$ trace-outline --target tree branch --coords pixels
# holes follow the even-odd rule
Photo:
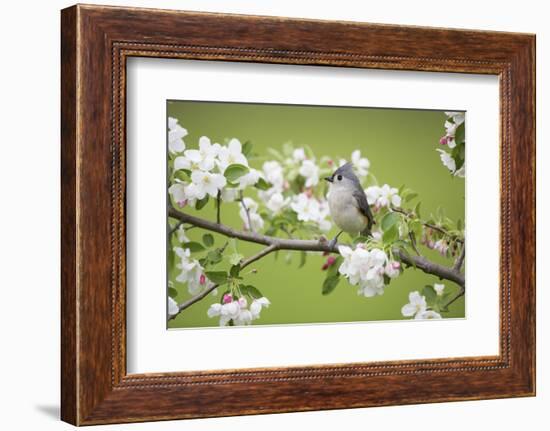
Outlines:
[[[424,225],[426,227],[436,231],[444,235],[449,237],[462,244],[464,241],[460,238],[455,235],[451,234],[444,229],[439,226],[426,222],[423,221],[419,219],[420,223]],[[401,208],[396,207],[392,207],[392,211],[402,214],[409,218],[415,218],[412,214]]]
[[[465,256],[465,244],[463,244],[462,247],[461,251],[457,259],[453,268],[456,271],[461,271],[464,262]]]
[[[222,224],[217,224],[207,220],[181,212],[172,207],[169,210],[170,217],[176,218],[201,228],[224,235],[231,238],[235,238],[250,242],[275,247],[270,251],[277,250],[292,250],[320,252],[338,253],[338,243],[331,246],[327,240],[314,240],[286,239],[274,237],[252,232],[237,230]],[[405,253],[401,250],[397,249],[393,252],[403,264],[416,267],[424,272],[456,283],[463,288],[465,284],[464,275],[459,271],[430,261],[422,256],[412,256]]]
[[[177,313],[169,316],[168,320],[172,320],[184,310],[192,305],[197,302],[204,298],[213,291],[220,285],[214,284],[206,289],[201,293],[178,305],[178,309],[179,309]],[[272,244],[259,252],[251,256],[247,259],[241,262],[241,269],[242,269],[260,259],[273,251],[277,250],[277,245]]]

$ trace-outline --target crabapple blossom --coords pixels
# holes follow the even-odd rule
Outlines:
[[[238,188],[241,190],[249,186],[253,186],[254,185],[258,182],[261,177],[261,173],[258,170],[251,168],[247,174],[243,175],[237,179],[237,182],[239,186]]]
[[[440,153],[440,158],[443,165],[448,168],[450,172],[454,174],[456,170],[456,163],[455,161],[450,154],[443,150],[439,149],[436,150]]]
[[[183,138],[188,134],[187,130],[178,124],[178,119],[169,116],[168,121],[168,130],[169,128],[168,137],[168,145],[170,153],[179,153],[185,150],[185,144]]]
[[[278,192],[276,192],[268,199],[266,203],[266,207],[270,210],[273,215],[276,215],[282,211],[290,202],[290,198],[284,198],[282,194]]]
[[[320,229],[324,231],[329,231],[331,225],[329,221],[324,219],[329,215],[328,203],[324,200],[321,201],[312,196],[308,196],[305,192],[293,197],[293,200],[290,205],[292,210],[297,213],[298,220],[306,222],[310,221],[318,224]]]
[[[224,172],[226,168],[230,165],[235,164],[240,164],[248,167],[248,161],[242,152],[242,146],[239,140],[235,138],[231,139],[227,145],[220,148],[218,156],[218,161],[219,167],[221,172]]]
[[[172,297],[168,296],[168,313],[169,317],[171,317],[179,313],[179,308],[177,303]]]
[[[384,282],[385,266],[387,261],[387,257],[384,251],[375,248],[369,251],[363,247],[356,247],[355,250],[348,246],[341,245],[338,248],[340,254],[344,259],[338,270],[340,274],[347,278],[350,285],[359,285],[358,294],[368,297],[384,294]]]
[[[207,280],[203,278],[204,274],[203,269],[198,260],[191,258],[190,251],[189,249],[184,249],[180,247],[174,247],[174,251],[181,261],[176,264],[177,269],[181,269],[181,273],[176,277],[176,281],[183,283],[187,283],[188,291],[193,295],[198,293],[205,287],[207,287]]]
[[[433,248],[434,249],[444,256],[446,255],[449,247],[447,243],[444,239],[439,239],[441,240],[438,240],[434,243]]]
[[[424,313],[427,309],[427,304],[424,296],[421,296],[418,291],[413,292],[409,293],[409,302],[402,307],[401,311],[402,315],[406,317],[410,317],[418,315]]]
[[[444,288],[445,290],[445,285],[443,284],[434,283],[434,287],[433,285],[435,291],[438,296],[442,296],[443,294]]]
[[[219,326],[225,326],[232,320],[233,324],[239,326],[251,324],[252,321],[260,317],[261,308],[267,308],[270,304],[269,300],[264,297],[254,299],[248,309],[248,302],[244,296],[234,300],[230,293],[223,296],[222,304],[218,303],[211,304],[207,312],[208,317],[220,317],[219,322]]]
[[[248,230],[257,231],[262,229],[264,225],[264,221],[262,217],[257,213],[258,208],[258,204],[252,199],[248,197],[245,197],[240,204],[240,209],[239,214],[244,224],[245,229]]]
[[[440,319],[443,317],[438,313],[432,310],[426,310],[426,311],[419,313],[415,314],[415,319],[420,320]]]
[[[227,182],[226,178],[221,174],[213,174],[213,173],[196,170],[192,172],[191,177],[193,183],[196,187],[196,198],[200,200],[204,198],[206,195],[210,195],[212,197],[216,197],[219,191],[223,189]]]
[[[300,147],[293,150],[292,157],[294,161],[298,163],[304,161],[306,158],[305,149]]]
[[[176,203],[179,207],[184,207],[188,202],[189,197],[186,192],[186,186],[182,183],[174,183],[169,187],[168,192],[173,198]]]
[[[176,232],[177,238],[180,243],[186,243],[190,241],[185,232],[185,228],[184,228],[183,224],[180,224]]]
[[[298,173],[306,179],[305,183],[305,187],[307,188],[316,186],[319,182],[319,167],[311,160],[303,160],[301,166]]]
[[[402,201],[400,196],[398,194],[398,189],[390,186],[388,184],[384,184],[382,187],[376,186],[369,186],[365,191],[369,205],[373,205],[377,208],[394,206],[399,207]]]
[[[355,169],[356,173],[361,177],[368,175],[368,170],[370,166],[370,161],[366,158],[361,156],[360,150],[353,151],[351,156],[351,160]]]
[[[274,192],[280,192],[283,190],[284,180],[283,172],[283,168],[279,162],[275,161],[267,161],[263,164],[262,168],[265,178],[272,186],[272,189],[275,189]]]
[[[385,269],[385,273],[388,277],[392,278],[396,278],[400,273],[400,268],[401,266],[399,262],[395,261],[391,261],[386,264]]]

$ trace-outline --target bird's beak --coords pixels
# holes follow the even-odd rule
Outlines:
[[[333,181],[332,177],[326,177],[323,179],[329,182],[332,183]]]

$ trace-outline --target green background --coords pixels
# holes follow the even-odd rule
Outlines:
[[[379,185],[387,183],[396,188],[404,184],[419,194],[422,218],[426,219],[441,206],[452,220],[464,219],[464,179],[452,177],[442,164],[436,151],[440,137],[445,134],[444,125],[446,115],[441,111],[257,104],[181,101],[167,101],[167,115],[175,118],[190,132],[184,140],[187,148],[197,148],[199,136],[207,135],[213,142],[224,143],[235,136],[243,143],[250,139],[259,158],[249,158],[250,166],[260,169],[264,161],[272,159],[265,150],[270,147],[280,150],[285,142],[291,142],[296,147],[310,145],[318,159],[325,154],[335,160],[343,157],[349,160],[352,150],[359,149],[371,162],[370,172],[377,178]],[[271,254],[253,265],[259,271],[246,277],[245,282],[256,286],[271,302],[271,307],[263,310],[260,319],[254,321],[252,325],[391,320],[404,319],[400,311],[402,306],[408,302],[408,293],[415,290],[422,291],[424,285],[438,282],[437,278],[411,268],[392,281],[382,296],[367,298],[357,295],[357,286],[350,286],[344,278],[330,295],[321,296],[321,287],[326,273],[320,269],[326,257],[309,252],[306,265],[299,269],[300,254],[295,252],[279,252],[277,258]],[[186,310],[167,324],[169,328],[217,326],[219,318],[208,318],[206,312],[211,303],[218,302],[223,289],[219,289],[217,297],[210,295]],[[236,203],[222,205],[222,222],[236,228],[242,227]],[[464,317],[464,296],[452,305],[444,317]],[[432,260],[449,265],[453,262],[422,246],[420,251]],[[259,250],[260,246],[239,241],[239,252],[247,256]],[[212,199],[199,214],[211,220],[216,218]],[[177,283],[178,303],[190,297],[186,287]],[[191,240],[199,240],[206,231],[196,228],[187,233]],[[449,281],[444,281],[446,288],[456,292],[457,286]],[[172,281],[178,270],[169,267],[169,277]],[[215,234],[217,247],[226,239]],[[327,236],[331,238],[338,232],[334,228]],[[247,194],[256,199],[255,191]],[[185,209],[195,214],[199,211]]]

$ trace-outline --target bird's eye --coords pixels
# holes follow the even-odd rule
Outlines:
[[[338,181],[341,181],[342,179],[342,175],[338,175],[337,177]]]

